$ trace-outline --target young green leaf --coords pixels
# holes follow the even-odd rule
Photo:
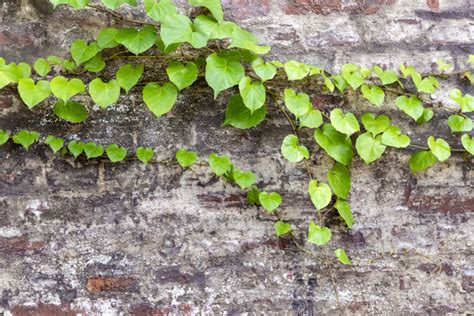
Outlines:
[[[211,170],[218,176],[220,176],[224,174],[231,169],[232,165],[231,161],[229,157],[224,155],[220,156],[214,153],[211,153],[208,159]]]
[[[440,161],[444,161],[448,159],[451,155],[451,149],[448,143],[444,140],[440,138],[436,139],[432,136],[431,135],[428,139],[428,146],[431,151],[436,158]]]
[[[350,191],[351,185],[351,180],[349,171],[347,167],[340,163],[335,163],[332,169],[328,172],[327,177],[329,184],[331,188],[334,193],[338,198],[347,199]]]
[[[136,6],[137,5],[136,0],[102,0],[102,2],[104,5],[106,7],[112,10],[114,10],[124,4],[128,4],[132,6]]]
[[[331,77],[333,80],[335,85],[341,93],[344,92],[345,88],[347,87],[347,83],[344,78],[340,75],[332,75]]]
[[[105,67],[105,62],[102,58],[101,54],[99,53],[91,59],[84,63],[83,66],[86,71],[96,73],[102,71]]]
[[[370,133],[366,132],[358,136],[356,143],[356,148],[359,155],[364,161],[368,164],[378,159],[385,152],[386,146],[382,144],[382,137],[381,135],[374,137]]]
[[[360,131],[360,127],[357,119],[354,114],[350,112],[345,114],[343,112],[340,108],[336,108],[331,111],[330,118],[332,126],[339,132],[350,136],[356,132]]]
[[[51,55],[47,57],[47,62],[51,64],[52,65],[61,65],[62,63],[62,59],[56,56],[52,55]]]
[[[448,124],[452,132],[470,132],[473,128],[473,124],[472,119],[471,119],[467,117],[456,114],[455,115],[451,115],[448,119]]]
[[[51,93],[50,86],[48,81],[41,80],[36,83],[30,78],[21,78],[18,82],[18,91],[21,97],[24,102],[30,109],[43,101],[49,97]]]
[[[138,82],[143,73],[144,69],[144,64],[139,64],[135,66],[129,64],[125,64],[117,71],[116,76],[117,81],[120,86],[128,93]]]
[[[203,31],[196,28],[196,30],[193,29],[193,24],[190,19],[186,16],[179,14],[171,14],[166,16],[164,20],[161,25],[161,33],[160,35],[166,47],[172,44],[188,42],[195,48],[201,48],[207,45],[208,37]]]
[[[323,74],[324,83],[326,88],[332,93],[334,91],[335,87],[335,86],[332,80],[324,75]]]
[[[83,104],[77,102],[71,101],[65,102],[61,100],[56,102],[53,108],[53,112],[60,118],[67,121],[74,123],[80,123],[84,121],[88,118],[88,112],[86,108]]]
[[[112,163],[123,161],[127,154],[127,152],[126,148],[118,146],[117,144],[111,144],[106,147],[106,151],[107,155],[111,162],[114,162]]]
[[[423,171],[424,170],[434,165],[438,160],[433,154],[431,151],[418,151],[412,155],[409,161],[409,164],[411,172]]]
[[[465,113],[474,111],[474,97],[469,94],[467,94],[463,96],[461,91],[458,89],[452,89],[450,93],[450,98],[461,106],[461,111]]]
[[[251,114],[250,109],[244,105],[242,98],[240,94],[236,94],[230,98],[226,110],[226,114],[225,119],[223,125],[230,125],[237,128],[244,129],[251,128],[258,125],[265,117],[267,112],[265,107],[262,107]]]
[[[349,258],[348,258],[346,253],[344,249],[340,248],[339,248],[335,250],[335,255],[339,262],[345,265],[350,265],[352,264]]]
[[[331,124],[324,124],[322,130],[321,128],[315,129],[314,137],[317,143],[334,159],[342,164],[347,166],[351,164],[352,160],[353,152],[352,143],[350,139],[345,135],[335,130]]]
[[[249,171],[246,172],[241,170],[234,170],[233,173],[233,177],[235,182],[243,189],[245,189],[253,185],[256,181],[256,177],[253,172]]]
[[[361,86],[365,81],[364,76],[362,75],[358,66],[353,64],[346,64],[342,66],[341,72],[342,76],[349,85],[355,90]]]
[[[278,220],[278,221],[274,223],[274,227],[275,233],[277,237],[280,237],[291,232],[291,225],[280,220]]]
[[[144,101],[148,107],[158,118],[167,113],[171,110],[175,103],[177,99],[178,92],[176,88],[173,84],[168,82],[161,86],[157,83],[151,82],[144,87],[143,92],[143,97]]]
[[[197,153],[193,151],[189,151],[184,148],[180,148],[176,153],[176,158],[179,164],[182,168],[186,168],[192,165],[197,159]]]
[[[361,120],[363,125],[366,130],[370,132],[375,136],[382,133],[390,127],[391,121],[386,115],[380,115],[376,117],[373,113],[365,113],[361,116]]]
[[[416,121],[418,125],[421,125],[428,122],[433,118],[434,114],[433,110],[429,108],[424,108],[423,113],[421,117],[416,120],[418,121]]]
[[[117,35],[118,31],[116,28],[104,28],[106,29],[102,29],[97,37],[97,44],[100,49],[113,48],[119,45],[119,44],[115,39]]]
[[[423,92],[429,94],[433,94],[439,86],[439,82],[436,78],[432,76],[422,79],[421,75],[417,73],[412,73],[411,76],[413,81],[419,92]]]
[[[75,159],[84,151],[85,143],[75,140],[69,142],[67,147],[69,151],[75,158]]]
[[[2,129],[0,129],[0,145],[3,145],[4,144],[9,140],[10,136],[10,132]]]
[[[78,39],[73,42],[70,49],[71,55],[76,64],[79,65],[89,60],[95,56],[100,50],[96,42],[95,42],[88,44],[83,40],[82,39]]]
[[[193,84],[197,80],[198,74],[198,68],[195,63],[192,62],[182,63],[178,61],[174,61],[165,69],[171,82],[175,84],[178,89],[181,90]]]
[[[259,200],[259,196],[260,192],[257,188],[253,187],[252,187],[250,191],[247,192],[247,200],[248,204],[253,205],[261,205],[260,201]]]
[[[381,67],[376,66],[372,68],[376,74],[382,82],[384,86],[385,85],[388,85],[398,81],[398,76],[396,72],[392,70],[387,70],[385,71],[380,68]]]
[[[284,64],[284,68],[288,78],[288,80],[300,80],[304,78],[309,75],[310,70],[309,66],[303,63],[296,61],[292,60],[290,61],[289,61]]]
[[[318,184],[316,180],[310,180],[309,184],[308,185],[308,191],[310,195],[311,201],[318,211],[324,208],[329,205],[330,202],[332,197],[332,193],[330,188],[327,184],[323,183]]]
[[[311,103],[308,95],[304,93],[297,94],[293,89],[284,89],[284,98],[285,104],[289,111],[293,114],[298,118],[307,114],[311,110],[313,109],[312,103]]]
[[[409,137],[406,135],[402,134],[399,128],[395,126],[390,126],[382,135],[381,141],[384,145],[396,148],[404,148],[408,147],[411,141]]]
[[[117,102],[120,95],[120,87],[117,80],[111,80],[108,82],[103,82],[101,78],[96,78],[89,83],[89,93],[93,101],[101,107],[105,108]]]
[[[74,78],[69,80],[62,76],[56,76],[51,80],[50,85],[51,90],[56,97],[66,102],[76,94],[84,92],[85,88],[83,83],[80,79]]]
[[[353,217],[351,210],[350,205],[347,201],[342,199],[338,199],[335,204],[334,207],[338,212],[339,214],[343,219],[348,227],[348,228],[352,228],[353,222],[354,224]]]
[[[422,101],[419,98],[415,96],[401,96],[396,99],[396,103],[397,107],[411,117],[416,121],[423,115],[424,110]]]
[[[377,86],[372,86],[370,87],[365,84],[361,86],[361,91],[364,96],[368,101],[377,106],[381,106],[384,103],[385,95],[384,91],[379,87]]]
[[[146,148],[139,146],[136,151],[136,156],[142,163],[146,164],[153,158],[154,154],[153,148],[147,147]]]
[[[317,225],[312,221],[311,221],[309,226],[308,237],[308,242],[321,246],[325,245],[326,244],[331,240],[332,234],[330,229],[326,227],[321,227]]]
[[[474,137],[470,138],[471,137],[467,134],[465,134],[461,137],[461,141],[463,146],[466,150],[468,152],[472,155],[474,155]],[[1,135],[0,138],[0,144],[2,144],[1,141]],[[0,131],[0,136],[1,134],[1,129]]]
[[[244,76],[239,83],[240,94],[242,98],[243,102],[247,108],[249,108],[251,113],[261,108],[265,104],[266,98],[266,93],[265,88],[262,82],[258,81],[252,82],[251,78],[247,76]]]
[[[237,47],[247,51],[251,53],[252,58],[247,61],[252,62],[256,58],[255,54],[265,54],[269,52],[271,48],[270,46],[260,46],[257,44],[257,40],[255,36],[251,33],[247,31],[236,25],[232,29],[231,40],[232,38],[229,48],[233,48]]]
[[[89,0],[49,0],[55,7],[60,4],[67,4],[71,6],[76,9],[82,9],[86,7],[89,4]]]
[[[285,137],[282,143],[281,150],[283,157],[289,161],[294,163],[299,162],[306,158],[307,160],[309,157],[309,152],[307,148],[303,145],[299,145],[299,141],[297,135],[290,134]]]
[[[85,143],[83,147],[83,150],[88,160],[89,159],[100,157],[103,155],[104,151],[104,150],[103,146],[94,142],[87,142],[89,143]]]
[[[252,67],[254,71],[260,78],[263,81],[271,80],[276,74],[276,67],[270,63],[266,63],[262,58],[256,58],[252,63]]]
[[[49,72],[51,68],[48,62],[43,58],[40,58],[36,60],[34,64],[34,70],[41,76],[46,76]]]
[[[319,110],[311,109],[309,112],[299,118],[300,120],[300,128],[304,127],[313,128],[317,128],[323,124],[323,118],[321,113]]]
[[[53,152],[54,153],[56,154],[59,150],[63,148],[64,144],[64,139],[50,135],[46,138],[45,143],[45,144],[49,145]]]
[[[453,68],[453,65],[445,63],[443,60],[439,59],[436,62],[438,66],[438,70],[442,72],[444,72],[445,71]]]
[[[223,22],[224,16],[220,0],[189,0],[189,3],[193,6],[197,7],[198,6],[202,6],[207,8],[211,13],[216,20],[220,22]]]
[[[279,207],[282,202],[282,198],[279,193],[275,192],[268,193],[266,192],[261,192],[259,195],[259,200],[261,204],[265,209],[267,212],[271,213],[276,209]]]
[[[74,71],[76,67],[76,63],[74,61],[70,60],[63,60],[62,65],[62,67],[66,70],[70,72]]]
[[[163,22],[166,16],[171,15],[177,13],[176,8],[172,0],[145,0],[144,2],[146,14],[153,19],[160,22]]]
[[[152,26],[146,26],[139,30],[134,28],[130,28],[120,29],[117,33],[115,40],[129,50],[133,54],[137,55],[146,51],[152,47],[158,37],[155,28]]]
[[[22,130],[16,134],[12,137],[13,142],[22,146],[26,149],[28,149],[31,145],[39,140],[40,134],[36,132],[32,131]]]
[[[244,76],[245,72],[243,67],[240,63],[240,57],[229,54],[219,54],[215,53],[208,56],[206,60],[206,70],[205,77],[207,82],[214,92],[214,99],[222,91],[234,86],[237,85]]]

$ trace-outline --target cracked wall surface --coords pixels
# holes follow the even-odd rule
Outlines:
[[[335,233],[329,249],[345,247],[355,266],[323,265],[298,250],[288,238],[274,238],[273,217],[247,203],[244,192],[214,177],[204,166],[183,171],[179,166],[147,165],[129,161],[116,164],[54,156],[48,148],[38,145],[26,152],[10,142],[0,148],[0,313],[18,315],[96,315],[237,314],[244,312],[306,315],[339,313],[331,279],[333,274],[343,314],[464,314],[473,313],[474,267],[473,263],[474,185],[473,158],[458,154],[426,171],[412,176],[407,163],[413,150],[388,150],[380,160],[368,166],[358,158],[353,162],[350,200],[355,219],[354,229],[348,231],[335,214],[328,220]],[[259,0],[223,0],[226,16],[253,31],[261,42],[274,46],[269,58],[284,60],[297,59],[335,70],[350,61],[367,67],[378,64],[393,68],[407,62],[426,74],[436,70],[435,60],[441,58],[455,66],[454,73],[467,67],[467,54],[474,54],[474,0]],[[233,91],[227,91],[214,102],[212,91],[200,80],[193,87],[182,92],[172,113],[158,120],[143,104],[139,89],[120,98],[118,104],[104,110],[93,106],[87,98],[78,97],[89,106],[91,117],[83,124],[69,124],[56,118],[51,109],[52,100],[30,112],[14,95],[0,90],[0,128],[16,131],[24,128],[58,136],[109,144],[115,142],[132,150],[139,145],[152,146],[160,159],[171,158],[181,145],[197,151],[202,158],[212,152],[227,153],[238,167],[255,170],[259,187],[283,194],[282,215],[298,230],[297,239],[304,243],[306,226],[316,215],[306,193],[307,171],[284,160],[279,153],[281,140],[292,131],[283,117],[269,106],[270,118],[251,131],[222,126],[226,101]],[[8,62],[29,61],[52,54],[65,56],[70,43],[77,38],[93,39],[102,27],[122,24],[94,10],[74,11],[62,6],[54,9],[44,0],[0,0],[0,53]],[[449,112],[437,111],[432,123],[419,127],[394,107],[394,96],[387,96],[386,105],[375,109],[359,97],[339,98],[312,93],[313,105],[327,112],[339,105],[358,113],[387,112],[397,126],[412,137],[413,143],[424,145],[429,134],[444,138],[455,147],[460,147],[459,135],[451,134],[446,123]],[[324,181],[332,162],[318,149],[309,130],[303,132],[317,179]],[[444,80],[435,100],[447,100],[448,87],[455,85],[474,95],[474,90],[466,80]],[[145,67],[150,80],[164,75],[148,60]],[[176,1],[183,12],[191,12],[185,0]],[[140,17],[140,12],[125,8],[122,13]],[[109,64],[112,70],[120,67],[120,60]],[[316,255],[323,250],[313,246]]]

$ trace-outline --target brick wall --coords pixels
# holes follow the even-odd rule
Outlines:
[[[200,166],[183,172],[180,168],[126,162],[117,164],[54,157],[48,148],[37,146],[27,152],[15,145],[0,146],[0,312],[16,315],[130,314],[135,315],[264,312],[305,314],[336,313],[336,301],[328,268],[301,253],[285,238],[278,240],[273,235],[272,218],[256,208],[246,205],[244,193],[221,182]],[[344,246],[356,265],[332,267],[342,307],[347,314],[426,314],[465,313],[473,311],[472,294],[474,287],[473,247],[474,175],[472,159],[457,155],[422,174],[410,175],[407,164],[411,151],[388,150],[381,160],[369,166],[356,158],[352,172],[353,188],[350,197],[356,223],[348,232],[335,216],[329,220],[336,233],[331,247]],[[349,61],[365,65],[382,64],[391,67],[407,62],[428,73],[438,58],[454,64],[457,71],[465,66],[466,56],[474,51],[474,0],[311,0],[225,0],[226,16],[255,32],[261,42],[273,45],[272,57],[282,60],[297,59],[335,69]],[[161,158],[171,157],[179,146],[189,147],[204,156],[214,151],[230,154],[238,167],[255,169],[259,186],[283,193],[283,215],[302,231],[297,238],[304,238],[304,229],[316,215],[305,193],[307,180],[304,170],[284,161],[276,148],[290,131],[284,119],[270,109],[271,118],[249,132],[221,126],[226,96],[213,101],[211,91],[200,81],[194,89],[183,91],[171,116],[157,120],[142,104],[138,95],[121,96],[119,106],[104,110],[91,109],[92,116],[85,124],[73,125],[58,121],[45,104],[30,111],[12,95],[0,91],[0,127],[15,130],[23,128],[103,143],[116,142],[131,149],[140,144],[154,147]],[[94,12],[74,12],[62,7],[54,11],[44,0],[4,0],[0,5],[0,55],[9,61],[32,60],[51,54],[64,54],[72,39],[94,37],[98,29],[114,22]],[[459,146],[457,138],[450,134],[445,122],[448,114],[441,112],[427,127],[417,128],[394,108],[390,97],[382,109],[418,143],[424,145],[427,135],[436,134]],[[336,99],[312,94],[315,105],[327,110],[339,104],[356,112],[379,111],[359,99]],[[330,163],[307,134],[304,141],[312,153],[311,162],[322,181]],[[464,82],[457,82],[465,92],[474,94],[474,90]],[[178,1],[185,12],[190,8],[182,1]],[[437,98],[447,98],[442,90]]]

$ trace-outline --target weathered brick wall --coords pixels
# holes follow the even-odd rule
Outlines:
[[[0,312],[17,315],[133,314],[138,315],[262,312],[307,314],[336,312],[336,301],[328,269],[300,252],[286,239],[274,239],[271,216],[245,204],[245,194],[219,181],[200,166],[183,172],[178,166],[146,166],[133,162],[115,164],[53,157],[49,149],[38,145],[28,152],[9,143],[0,149]],[[469,313],[473,311],[472,294],[474,288],[473,241],[474,182],[473,159],[458,155],[424,173],[411,176],[406,165],[411,151],[388,150],[381,160],[369,166],[356,159],[352,170],[353,186],[350,199],[357,224],[348,232],[335,216],[330,221],[337,232],[331,245],[345,247],[356,265],[350,267],[332,266],[344,313],[419,314]],[[474,0],[278,0],[274,1],[224,0],[227,17],[254,31],[262,42],[273,45],[272,56],[281,60],[298,59],[334,69],[349,61],[365,65],[382,64],[393,68],[406,61],[426,72],[434,70],[433,62],[440,57],[462,70],[468,54],[474,52]],[[283,215],[302,231],[316,215],[305,193],[307,181],[304,170],[284,161],[277,150],[290,129],[277,112],[269,111],[272,118],[249,132],[221,126],[226,97],[214,101],[204,82],[200,82],[183,93],[170,116],[157,120],[143,105],[138,95],[122,96],[118,106],[102,111],[91,107],[93,115],[85,124],[73,125],[56,120],[48,106],[40,106],[31,112],[12,95],[0,92],[0,128],[16,130],[23,128],[102,143],[116,142],[131,149],[139,145],[153,146],[161,158],[171,157],[179,146],[187,146],[204,156],[214,151],[230,154],[238,167],[255,169],[260,187],[283,193]],[[0,55],[9,61],[32,60],[51,54],[64,54],[71,41],[77,37],[94,38],[99,28],[115,23],[108,17],[90,11],[72,14],[66,7],[54,10],[43,0],[2,0],[0,7]],[[448,114],[441,111],[429,126],[418,128],[393,108],[393,97],[383,109],[419,144],[424,144],[427,135],[436,134],[459,146],[458,138],[450,134],[445,122]],[[364,102],[313,95],[314,104],[325,111],[339,104],[360,113],[366,110],[378,111]],[[308,135],[304,142],[312,151],[311,162],[319,179],[323,180],[330,164]],[[465,92],[474,93],[473,88],[460,81]],[[444,91],[437,98],[446,98]]]

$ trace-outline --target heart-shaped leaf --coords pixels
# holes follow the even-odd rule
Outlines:
[[[36,83],[30,78],[21,78],[18,82],[18,91],[20,96],[27,106],[31,109],[36,105],[40,103],[49,97],[51,93],[50,86],[48,81],[41,80]]]
[[[211,170],[218,176],[220,176],[224,174],[231,169],[232,165],[231,161],[229,157],[224,155],[220,156],[212,152],[209,156],[208,160]]]
[[[291,232],[291,225],[280,220],[276,222],[275,221],[274,227],[275,233],[277,237],[280,237]]]
[[[433,110],[429,108],[424,108],[423,113],[421,117],[416,120],[417,124],[421,125],[428,122],[433,118],[434,114]]]
[[[197,7],[198,6],[202,6],[207,8],[211,13],[216,20],[220,22],[223,22],[224,16],[220,0],[189,0],[189,3],[193,6]]]
[[[117,35],[118,31],[118,29],[114,28],[104,28],[106,29],[102,29],[97,37],[97,44],[100,49],[111,48],[113,48],[119,45],[119,44],[115,39]]]
[[[289,161],[294,163],[299,162],[306,158],[307,160],[309,157],[309,152],[307,148],[303,145],[299,145],[299,141],[297,135],[290,134],[285,137],[282,143],[281,150],[283,157]]]
[[[59,150],[63,148],[64,144],[64,139],[50,135],[46,138],[45,143],[45,144],[49,145],[53,152],[54,153],[56,154]]]
[[[109,144],[106,149],[106,153],[111,162],[115,163],[124,160],[127,154],[127,149],[123,147],[121,147],[116,144]]]
[[[409,164],[411,172],[423,171],[424,170],[434,165],[438,160],[434,154],[430,151],[418,151],[412,155],[409,161]]]
[[[365,81],[364,78],[366,78],[362,75],[358,66],[353,64],[346,64],[342,66],[341,72],[342,76],[349,85],[355,90],[362,85]]]
[[[473,124],[472,119],[468,118],[468,117],[455,114],[456,115],[451,115],[448,119],[448,124],[452,132],[470,132],[473,128]]]
[[[438,81],[434,76],[430,76],[426,78],[422,79],[421,75],[415,72],[411,74],[412,79],[419,92],[423,92],[429,94],[433,94],[439,86],[439,82]]]
[[[365,84],[361,86],[361,91],[364,96],[368,101],[377,106],[379,106],[383,104],[385,98],[385,94],[383,90],[379,87],[377,86],[372,86],[370,87]]]
[[[408,147],[411,141],[409,137],[406,135],[402,134],[399,128],[395,126],[390,126],[382,135],[381,141],[384,145],[396,148],[404,148]]]
[[[0,129],[0,145],[3,145],[4,144],[9,140],[10,136],[10,132],[2,129]]]
[[[217,54],[215,53],[208,56],[206,60],[206,64],[205,77],[207,82],[214,92],[215,99],[220,92],[236,85],[237,85],[244,76],[245,72],[243,67],[240,63],[240,55],[230,54],[222,54],[224,53]]]
[[[316,141],[332,158],[346,166],[350,165],[352,161],[353,152],[352,143],[350,139],[343,134],[336,131],[334,127],[330,124],[324,124],[322,130],[321,128],[315,129],[314,137]]]
[[[42,58],[40,58],[36,60],[34,64],[34,70],[41,76],[46,76],[49,72],[51,68],[49,64],[46,59]]]
[[[351,185],[351,180],[349,171],[347,167],[340,163],[335,163],[332,169],[328,172],[327,177],[330,186],[332,190],[336,196],[343,199],[347,199],[350,191]]]
[[[366,130],[370,132],[375,136],[383,132],[390,127],[391,121],[388,117],[384,115],[380,115],[376,117],[373,113],[366,113],[361,116],[361,120],[363,125]]]
[[[252,63],[252,67],[254,71],[260,78],[263,81],[271,80],[275,76],[276,72],[277,71],[275,66],[270,63],[266,63],[262,58],[256,58]]]
[[[151,82],[144,87],[143,92],[143,99],[147,106],[158,118],[167,113],[171,110],[175,103],[177,99],[178,92],[176,88],[173,84],[168,82],[161,86],[157,83]]]
[[[384,86],[385,85],[388,85],[398,81],[398,76],[396,72],[392,70],[387,70],[385,71],[380,68],[381,67],[376,66],[372,68],[376,74],[382,82]]]
[[[36,132],[32,131],[22,130],[16,134],[12,137],[13,142],[22,146],[26,149],[28,149],[31,145],[39,140],[40,134]]]
[[[325,183],[321,183],[318,185],[317,181],[313,180],[311,180],[308,185],[308,191],[310,195],[311,201],[318,211],[324,208],[329,204],[331,200],[332,194],[330,187],[326,184]]]
[[[116,74],[116,78],[119,85],[128,93],[138,82],[143,73],[144,69],[144,65],[140,64],[135,66],[129,64],[125,64],[119,69]]]
[[[75,78],[69,80],[62,76],[57,76],[51,80],[50,85],[51,90],[55,96],[65,102],[75,95],[81,93],[85,91],[84,83],[79,79]]]
[[[93,101],[101,107],[105,108],[117,102],[120,95],[120,87],[117,80],[111,80],[105,84],[101,78],[96,78],[89,83],[89,93]]]
[[[451,149],[448,143],[444,140],[440,138],[436,139],[432,136],[431,135],[428,139],[428,146],[433,154],[437,157],[439,161],[444,161],[448,159],[451,155]]]
[[[458,89],[452,89],[450,93],[450,98],[457,103],[458,103],[461,108],[461,111],[465,113],[474,111],[474,98],[471,94],[467,94],[463,96],[461,91]]]
[[[126,47],[129,51],[136,55],[144,52],[151,48],[154,44],[158,37],[155,28],[152,26],[147,26],[139,30],[134,28],[130,28],[120,29],[117,33],[115,40],[119,43]]]
[[[69,142],[67,147],[70,153],[76,158],[84,151],[85,143],[75,140]]]
[[[259,195],[259,200],[261,204],[265,209],[267,212],[271,213],[276,209],[279,207],[282,202],[282,198],[279,193],[275,192],[268,193],[266,192],[261,192]]]
[[[290,61],[289,61],[284,64],[284,68],[289,80],[300,80],[309,75],[310,70],[309,66],[303,63],[296,61],[292,60]]]
[[[308,95],[304,93],[297,94],[293,89],[284,89],[284,98],[285,104],[289,111],[293,114],[298,118],[303,116],[307,114],[313,107],[311,103]]]
[[[347,201],[340,199],[338,199],[335,204],[334,207],[338,212],[339,214],[343,219],[348,227],[348,228],[352,228],[353,222],[353,216],[351,210],[350,205]]]
[[[102,71],[105,67],[105,62],[100,54],[97,54],[96,56],[84,63],[84,69],[87,71],[96,73]]]
[[[360,130],[360,127],[356,117],[353,113],[348,113],[344,114],[340,108],[336,108],[331,111],[330,117],[331,123],[335,129],[341,133],[345,134],[349,136]]]
[[[85,121],[88,117],[88,112],[86,108],[83,104],[77,102],[71,101],[65,102],[61,100],[56,102],[53,108],[53,112],[60,118],[67,121],[74,123],[79,123]]]
[[[335,250],[335,255],[339,262],[345,265],[349,265],[352,264],[346,253],[344,249],[340,248],[339,248]]]
[[[103,5],[112,10],[118,9],[117,8],[124,4],[128,4],[132,6],[136,6],[136,0],[102,0]]]
[[[397,107],[411,117],[416,121],[423,115],[424,110],[422,101],[419,98],[415,96],[401,96],[396,99],[396,103]]]
[[[266,98],[266,93],[265,88],[262,82],[258,81],[252,81],[250,77],[246,76],[240,80],[239,86],[240,94],[244,103],[246,107],[250,109],[251,115],[255,111],[261,108],[265,104]]]
[[[87,159],[90,159],[100,157],[103,155],[104,151],[104,150],[103,146],[94,142],[89,142],[85,144],[84,143],[83,150],[87,157]]]
[[[238,170],[234,170],[233,173],[233,177],[235,182],[243,189],[245,189],[253,185],[256,181],[256,176],[250,171],[244,172],[246,171]]]
[[[188,150],[184,148],[180,148],[176,153],[176,158],[179,164],[182,168],[186,168],[190,166],[196,161],[197,157],[197,153],[193,151],[188,151]]]
[[[245,129],[253,127],[259,124],[265,117],[267,112],[265,107],[262,107],[251,114],[250,109],[244,105],[242,98],[240,94],[236,94],[230,98],[226,110],[226,115],[223,125],[230,125],[241,129]]]
[[[308,242],[321,246],[325,245],[326,244],[331,240],[332,234],[330,229],[326,227],[321,227],[317,225],[312,221],[311,221],[309,226],[308,237]]]
[[[175,84],[178,89],[181,90],[193,84],[197,80],[198,74],[198,68],[195,63],[191,62],[184,63],[177,61],[172,61],[166,69],[166,71],[171,82]]]
[[[71,55],[76,64],[79,65],[89,60],[95,56],[100,50],[96,42],[95,42],[88,44],[83,40],[82,39],[78,39],[73,42],[70,49]]]
[[[378,159],[384,152],[387,147],[381,143],[382,136],[377,136],[375,137],[370,134],[366,132],[358,136],[356,143],[356,148],[359,155],[364,161],[368,164]]]
[[[254,54],[265,54],[269,52],[271,48],[270,46],[258,46],[256,37],[252,33],[247,31],[236,25],[233,26],[231,37],[232,41],[228,48],[233,48],[235,47],[240,48],[249,52],[250,52],[253,58],[246,61],[252,62],[255,56]]]
[[[461,137],[461,141],[463,146],[466,150],[468,152],[472,155],[474,155],[474,137],[470,138],[471,137],[467,134],[465,134]],[[1,145],[1,140],[0,142]],[[1,139],[1,136],[0,138]]]
[[[172,0],[145,0],[144,2],[146,14],[153,19],[160,22],[164,21],[165,17],[169,15],[175,14],[177,13],[176,8]]]
[[[146,148],[142,147],[138,147],[136,151],[136,155],[139,160],[143,163],[146,164],[153,158],[154,154],[154,152],[152,148],[148,147]]]

